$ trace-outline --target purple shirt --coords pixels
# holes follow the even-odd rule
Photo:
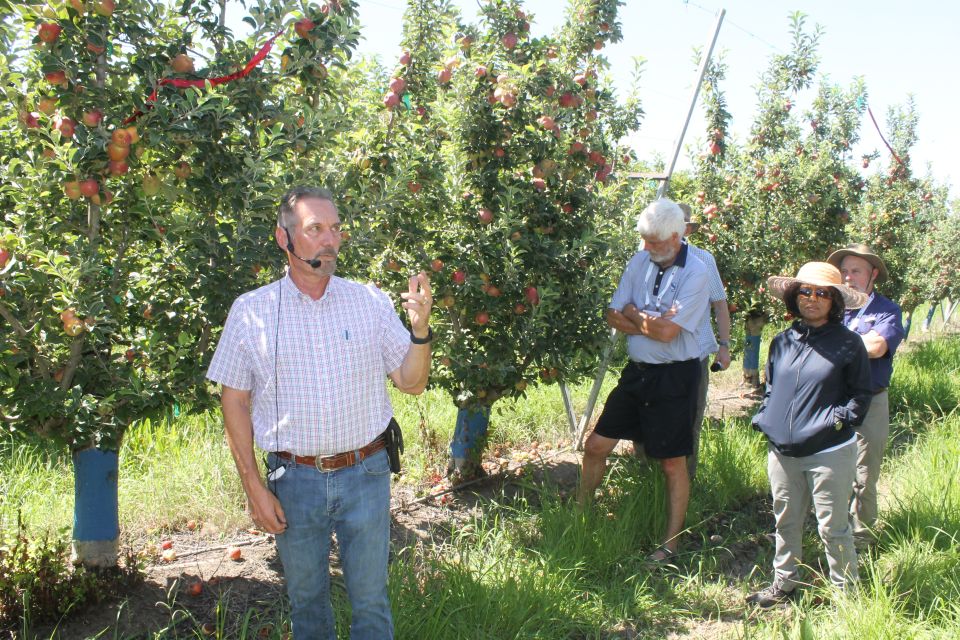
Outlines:
[[[886,340],[887,352],[879,358],[869,358],[872,379],[872,389],[875,393],[889,386],[892,373],[892,359],[897,348],[905,336],[902,324],[902,313],[900,307],[894,302],[878,293],[874,292],[863,313],[854,324],[861,310],[849,310],[845,312],[844,323],[847,327],[862,335],[866,334],[872,330]]]

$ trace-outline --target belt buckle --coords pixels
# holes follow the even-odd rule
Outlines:
[[[327,473],[335,471],[355,465],[357,461],[356,451],[348,451],[323,458],[319,457],[315,459],[315,465],[320,472]],[[324,467],[324,460],[327,460],[332,466],[329,468]],[[337,464],[342,457],[346,461],[342,464]]]

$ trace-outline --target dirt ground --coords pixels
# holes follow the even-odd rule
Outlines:
[[[283,593],[281,569],[272,536],[255,531],[221,532],[200,524],[196,531],[170,535],[169,542],[177,558],[167,562],[160,561],[160,549],[149,549],[144,581],[118,600],[91,609],[52,628],[37,629],[38,637],[72,639],[100,637],[132,638],[176,627],[181,637],[190,637],[197,626],[216,623],[218,603],[228,602],[227,626],[240,624],[243,613],[251,609],[264,611],[264,621],[253,621],[254,628],[268,629],[276,617],[275,608]],[[524,483],[547,481],[562,494],[574,491],[578,475],[579,455],[568,440],[531,449],[510,451],[494,450],[484,466],[492,476],[471,486],[443,493],[450,488],[441,482],[430,489],[428,496],[418,498],[413,487],[401,484],[393,486],[391,536],[394,550],[444,541],[457,526],[479,516],[486,501],[493,496],[512,498],[524,490],[516,481],[518,474],[525,474]],[[756,400],[742,395],[747,389],[727,375],[711,385],[708,414],[717,418],[748,412]],[[717,625],[704,621],[702,625],[674,637],[717,637]],[[753,564],[752,558],[743,558],[743,568],[731,567],[734,573],[749,571]],[[240,560],[233,560],[227,555],[233,549],[240,549]],[[614,637],[635,637],[628,629]],[[536,499],[535,493],[526,499]]]

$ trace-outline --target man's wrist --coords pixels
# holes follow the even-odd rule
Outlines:
[[[412,344],[429,344],[433,339],[433,335],[432,328],[428,326],[425,332],[422,329],[418,331],[412,328],[410,330],[410,336]]]
[[[721,348],[729,348],[729,340],[718,340],[718,346]]]

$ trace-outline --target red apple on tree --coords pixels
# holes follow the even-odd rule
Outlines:
[[[574,94],[570,92],[564,92],[559,99],[559,105],[564,108],[573,108],[579,105],[580,98]]]
[[[128,147],[131,145],[132,141],[131,135],[127,129],[117,128],[111,133],[111,142],[116,145],[122,147]]]
[[[104,115],[100,109],[93,109],[83,113],[82,120],[87,127],[93,128],[97,127],[103,119]]]
[[[79,182],[79,188],[82,195],[88,198],[92,198],[99,193],[99,182],[94,178],[89,178]]]
[[[120,161],[124,160],[129,156],[130,150],[130,146],[122,146],[112,142],[106,146],[107,155],[111,161]]]
[[[400,96],[391,90],[390,92],[386,93],[383,99],[383,103],[386,108],[391,110],[399,104],[400,100]]]
[[[100,16],[109,17],[112,15],[115,9],[115,4],[114,0],[99,0],[94,6],[94,12]]]
[[[75,134],[76,122],[70,118],[66,117],[56,120],[55,126],[65,138],[71,138]]]
[[[438,72],[437,76],[437,80],[439,84],[445,84],[451,81],[452,75],[452,70],[448,67],[444,67]]]
[[[0,269],[3,269],[7,264],[11,255],[9,251],[5,248],[0,248]]]
[[[34,129],[39,127],[39,113],[35,112],[22,112],[19,117],[20,121],[29,129]]]
[[[108,169],[111,175],[116,177],[125,174],[129,171],[129,167],[128,163],[124,160],[115,161],[111,160],[108,164]]]
[[[455,284],[460,285],[464,284],[466,280],[466,273],[461,270],[455,270],[452,276],[452,280]]]
[[[484,207],[478,210],[478,217],[479,221],[483,224],[490,224],[493,220],[494,216],[492,211],[488,208]]]
[[[410,51],[404,50],[399,59],[399,63],[404,66],[408,66],[411,62],[412,58]]]
[[[474,318],[476,324],[481,325],[486,325],[489,321],[489,315],[486,311],[481,311],[476,314]]]
[[[544,129],[548,130],[552,130],[556,124],[554,119],[548,115],[544,115],[537,119],[537,123]]]
[[[444,262],[439,259],[435,259],[431,261],[430,266],[432,271],[437,272],[442,270],[444,266]]]
[[[388,91],[384,97],[383,95],[383,105],[388,109],[392,109],[397,106],[400,102],[400,98],[397,94],[392,91]]]
[[[297,34],[300,38],[309,39],[311,38],[311,32],[315,26],[315,22],[308,18],[303,18],[295,22],[294,29]]]
[[[413,181],[408,181],[407,186],[408,190],[413,194],[417,193],[421,190],[422,186],[419,182]]]
[[[57,71],[47,72],[45,76],[46,81],[53,85],[65,87],[69,84],[65,73],[62,69]]]
[[[76,200],[83,196],[81,190],[79,181],[68,181],[63,184],[63,189],[66,196],[71,200]]]
[[[512,32],[509,32],[502,37],[501,41],[503,45],[507,50],[511,50],[515,48],[518,42],[518,38],[516,34]]]
[[[185,180],[190,176],[192,172],[192,168],[190,164],[182,160],[173,170],[173,171],[178,180]]]
[[[50,115],[56,110],[57,102],[55,98],[47,97],[41,97],[37,102],[37,109],[42,113],[46,115]]]
[[[407,85],[406,81],[401,77],[395,77],[390,80],[389,87],[390,91],[398,95],[402,95]]]
[[[38,29],[38,35],[40,40],[45,43],[50,44],[57,40],[62,30],[59,24],[53,23],[40,23]]]
[[[171,66],[175,72],[180,74],[191,73],[195,71],[193,59],[184,52],[173,57],[170,62]]]

